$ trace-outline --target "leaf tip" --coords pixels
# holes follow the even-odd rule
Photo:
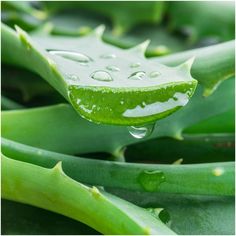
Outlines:
[[[26,32],[18,26],[16,25],[14,25],[16,32],[21,42],[26,46],[27,50],[28,50],[32,47],[30,42],[29,41],[28,37]]]
[[[129,52],[134,52],[142,56],[144,56],[145,53],[151,41],[152,40],[148,39],[143,42],[135,46],[130,49],[129,50],[128,48]]]
[[[151,234],[151,230],[150,227],[144,227],[143,230],[143,234],[146,235],[150,235]]]
[[[96,37],[100,39],[100,37],[101,39],[105,31],[105,27],[106,29],[105,25],[101,24],[103,25],[99,25],[99,26],[95,28],[93,33]]]
[[[63,169],[62,168],[62,161],[60,161],[53,167],[53,171],[59,173],[64,173]]]
[[[96,197],[94,198],[98,198],[102,195],[101,194],[98,188],[94,186],[89,189],[89,190],[92,194],[92,196]]]
[[[194,62],[195,58],[195,56],[192,57],[183,63],[178,67],[183,68],[188,70],[186,71],[190,71]]]

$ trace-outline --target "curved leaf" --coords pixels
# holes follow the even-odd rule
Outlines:
[[[147,43],[141,45],[129,50],[122,50],[105,44],[96,35],[101,28],[97,29],[96,33],[85,37],[75,38],[41,36],[35,36],[34,40],[39,44],[33,43],[27,34],[17,27],[18,34],[3,25],[3,43],[5,42],[7,46],[3,48],[3,57],[5,62],[21,65],[40,74],[44,78],[65,97],[82,116],[91,121],[111,124],[128,125],[138,125],[154,121],[169,115],[181,107],[187,104],[195,89],[197,82],[190,76],[191,60],[175,68],[169,68],[159,64],[153,64],[144,58],[143,54],[145,50]]]
[[[94,187],[90,188],[68,177],[63,171],[60,163],[51,169],[48,169],[27,163],[13,160],[2,155],[2,197],[6,199],[22,202],[56,212],[72,218],[82,222],[105,234],[165,234],[172,235],[174,233],[158,219],[145,210],[105,192]]]

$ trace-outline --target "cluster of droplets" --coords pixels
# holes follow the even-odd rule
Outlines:
[[[86,66],[88,66],[93,60],[92,58],[82,53],[70,51],[56,50],[48,50],[49,53],[53,55],[60,56],[66,59],[68,59],[79,63],[79,65]],[[99,70],[94,72],[89,76],[94,80],[108,82],[113,81],[113,79],[110,73],[106,71],[103,70]],[[142,71],[136,71],[129,76],[128,79],[135,80],[142,80],[147,78],[146,72]],[[119,72],[120,70],[121,69],[114,65],[108,65],[105,69],[111,72]],[[100,58],[105,59],[113,59],[117,57],[115,54],[111,53],[107,54],[104,54],[100,56]],[[135,68],[139,68],[142,64],[140,62],[130,63],[130,68],[135,69]],[[157,71],[154,71],[149,74],[149,78],[154,78],[158,77],[161,73]],[[68,76],[70,80],[75,81],[79,79],[79,77],[75,75],[70,75]]]

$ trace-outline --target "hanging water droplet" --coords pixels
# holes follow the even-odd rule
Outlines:
[[[153,78],[155,78],[159,76],[160,74],[161,76],[161,73],[157,71],[154,71],[150,73],[150,77]]]
[[[139,72],[135,72],[131,74],[128,78],[128,79],[137,80],[141,80],[145,78],[146,74],[146,73],[142,71],[137,71]]]
[[[107,66],[106,69],[113,72],[117,72],[121,70],[117,67],[115,66]]]
[[[147,125],[138,127],[134,126],[132,126],[128,127],[128,130],[131,135],[135,138],[137,139],[141,139],[149,136],[152,134],[155,124],[149,124]]]
[[[138,177],[138,180],[143,189],[147,191],[152,192],[156,191],[161,184],[166,180],[165,176],[163,172],[158,170],[151,171],[149,170],[145,170],[140,173]]]
[[[69,51],[53,50],[48,50],[49,52],[50,53],[54,55],[60,56],[64,58],[69,59],[74,61],[79,62],[79,64],[83,65],[87,65],[89,62],[93,61],[92,59],[84,54],[76,52]]]
[[[141,63],[137,62],[138,63],[133,63],[129,66],[132,68],[136,68],[140,67]]]
[[[101,58],[106,59],[112,59],[116,58],[116,55],[111,53],[112,54],[104,54],[100,56]]]
[[[113,80],[111,76],[108,72],[104,71],[95,71],[95,72],[91,74],[91,78],[95,80],[102,81],[106,81],[108,82]]]

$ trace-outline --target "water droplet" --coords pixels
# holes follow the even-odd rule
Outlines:
[[[159,76],[160,74],[161,76],[161,73],[157,71],[154,71],[150,73],[150,77],[153,78],[155,78]]]
[[[113,72],[117,72],[121,70],[118,68],[119,67],[114,66],[107,66],[106,69],[112,71]]]
[[[146,74],[146,73],[142,71],[137,71],[139,72],[135,72],[131,74],[128,78],[128,79],[137,80],[141,80],[145,78]]]
[[[143,188],[143,189],[147,191],[152,192],[156,191],[160,185],[161,184],[164,182],[165,182],[165,176],[163,172],[158,170],[151,171],[149,170],[144,170],[146,171],[142,171],[138,177],[138,180],[140,184]]]
[[[141,63],[137,62],[138,63],[133,63],[129,66],[132,68],[136,68],[140,67]]]
[[[102,81],[106,81],[108,82],[113,80],[111,76],[108,72],[104,71],[95,71],[95,72],[91,74],[91,78],[95,80]]]
[[[53,50],[48,50],[49,52],[50,53],[54,55],[60,56],[64,58],[69,59],[74,61],[79,62],[79,64],[83,65],[87,65],[89,62],[94,61],[91,58],[81,53],[69,51]]]
[[[101,58],[106,59],[112,59],[116,58],[116,55],[114,54],[104,54],[100,56]]]
[[[149,124],[147,125],[138,127],[134,126],[132,126],[128,127],[128,130],[131,135],[135,138],[137,139],[141,139],[147,137],[152,134],[155,124]]]

